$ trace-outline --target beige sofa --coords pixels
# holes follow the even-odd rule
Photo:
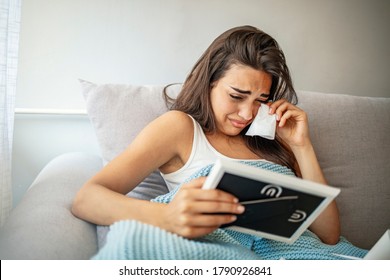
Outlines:
[[[97,252],[99,244],[103,242],[107,227],[99,227],[78,219],[71,214],[70,207],[75,194],[85,181],[122,150],[148,122],[167,110],[161,94],[162,86],[113,85],[115,84],[97,85],[85,81],[81,81],[89,116],[94,127],[101,150],[101,155],[94,155],[79,153],[64,154],[54,159],[42,170],[21,202],[12,212],[8,220],[0,230],[0,259],[87,259]],[[299,101],[298,105],[308,113],[311,135],[319,160],[329,184],[340,188],[341,192],[337,199],[341,217],[342,234],[356,246],[369,249],[390,225],[390,98],[375,98],[336,94],[311,92],[298,92]],[[155,172],[129,195],[144,199],[149,199],[167,191],[159,174]],[[173,96],[180,90],[180,86],[172,86],[169,93]]]

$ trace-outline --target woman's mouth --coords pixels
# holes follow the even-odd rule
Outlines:
[[[233,126],[237,128],[242,128],[246,127],[249,123],[248,121],[244,122],[232,119],[229,119]]]

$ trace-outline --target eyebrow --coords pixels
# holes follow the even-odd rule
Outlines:
[[[252,92],[248,90],[244,90],[236,88],[232,86],[229,86],[229,87],[238,92],[242,94],[252,94]],[[271,95],[268,93],[262,93],[261,92],[260,97],[267,97],[267,98]]]

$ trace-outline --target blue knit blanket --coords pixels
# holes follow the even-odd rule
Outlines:
[[[354,246],[342,236],[336,245],[326,245],[311,231],[307,230],[292,244],[271,240],[228,229],[218,229],[212,233],[197,239],[187,239],[159,228],[133,220],[118,221],[112,225],[108,234],[106,243],[92,259],[133,259],[144,260],[149,259],[177,260],[181,259],[186,260],[230,259],[234,260],[249,259],[253,260],[258,259],[305,259],[324,260],[345,259],[339,255],[346,255],[360,258],[364,257],[367,251]],[[289,169],[280,165],[267,162],[243,162],[243,163],[279,173],[294,176],[293,172]],[[180,187],[167,194],[158,197],[152,201],[159,203],[169,203]],[[213,166],[209,165],[203,168],[186,180],[186,182],[199,177],[208,175]]]

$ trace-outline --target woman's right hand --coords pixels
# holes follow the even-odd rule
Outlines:
[[[209,190],[201,189],[205,181],[206,177],[202,177],[193,180],[188,183],[183,185],[169,204],[167,204],[162,213],[162,217],[160,227],[184,237],[189,238],[195,238],[203,236],[215,230],[224,224],[230,223],[236,220],[236,215],[244,212],[244,207],[238,203],[237,198],[226,192],[217,189]]]

